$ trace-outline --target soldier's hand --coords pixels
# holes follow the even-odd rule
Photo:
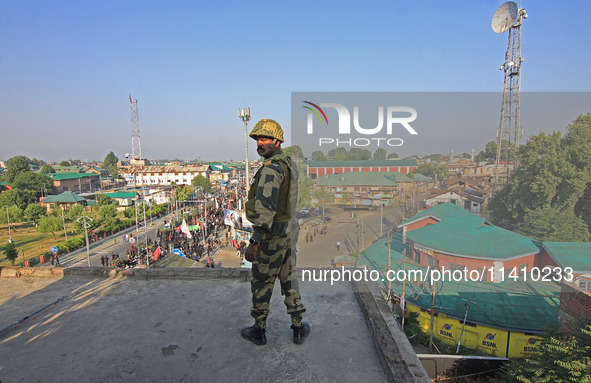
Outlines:
[[[245,255],[245,259],[250,262],[252,262],[255,260],[257,251],[258,251],[258,245],[255,245],[251,244],[246,248]]]

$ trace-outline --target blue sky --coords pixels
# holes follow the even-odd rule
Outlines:
[[[383,91],[388,92],[502,92],[503,74],[498,68],[503,63],[508,36],[492,32],[491,18],[502,1],[370,1],[299,2],[261,1],[253,2],[155,1],[0,1],[0,160],[21,154],[53,162],[69,158],[100,160],[111,150],[120,158],[131,151],[131,127],[128,95],[138,99],[143,156],[149,158],[171,158],[215,160],[241,159],[244,155],[244,128],[236,113],[238,107],[251,107],[252,119],[249,128],[260,118],[275,118],[289,132],[291,92]],[[587,27],[591,1],[538,1],[522,2],[529,16],[523,27],[523,55],[522,90],[532,92],[591,91],[591,28]],[[466,140],[460,130],[449,129],[450,142],[424,142],[423,153],[447,153],[453,144],[456,153],[480,150],[496,136],[494,127]],[[253,144],[249,156],[257,158]],[[564,129],[565,125],[540,129]],[[525,127],[526,131],[536,132],[534,127]]]

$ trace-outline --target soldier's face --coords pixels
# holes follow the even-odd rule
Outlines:
[[[280,142],[278,140],[274,146],[273,143],[273,139],[268,137],[259,137],[261,136],[257,137],[257,152],[260,156],[265,157],[272,155],[279,146]]]

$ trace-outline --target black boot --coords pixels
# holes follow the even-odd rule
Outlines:
[[[254,326],[248,327],[242,327],[241,332],[242,337],[258,345],[265,345],[267,341],[265,334],[265,330],[258,328]]]
[[[294,343],[299,344],[303,344],[307,336],[309,335],[310,331],[310,327],[308,323],[303,321],[299,327],[295,327],[294,325],[290,325],[293,330],[293,339]]]

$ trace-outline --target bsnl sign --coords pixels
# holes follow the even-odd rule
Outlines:
[[[388,146],[402,146],[404,142],[402,138],[398,138],[390,137],[395,129],[403,128],[408,134],[415,135],[419,133],[409,124],[417,119],[417,111],[411,107],[405,106],[378,106],[377,110],[378,120],[376,127],[361,126],[359,119],[360,112],[358,106],[352,106],[352,112],[344,105],[336,103],[322,103],[318,104],[307,101],[303,101],[303,107],[309,110],[307,117],[307,134],[314,134],[314,125],[317,119],[319,125],[329,125],[328,119],[325,112],[326,108],[334,109],[337,113],[338,137],[319,137],[319,146],[333,144],[337,146],[364,147],[373,144]],[[355,138],[346,137],[352,133],[352,128],[358,134],[363,136]],[[379,137],[380,133],[383,134],[384,129],[387,137]]]

